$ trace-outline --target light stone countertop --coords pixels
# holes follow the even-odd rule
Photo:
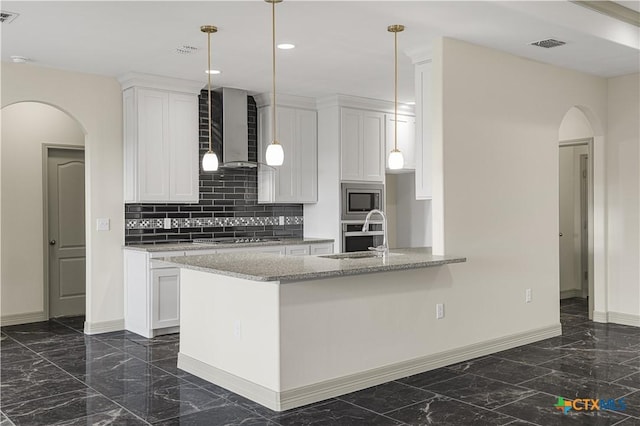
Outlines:
[[[353,259],[333,259],[323,256],[289,256],[265,253],[229,253],[165,258],[164,263],[184,268],[207,272],[255,281],[275,281],[286,282],[342,276],[430,267],[453,263],[466,262],[466,258],[457,256],[437,256],[431,254],[431,248],[411,248],[407,249],[394,249],[386,260],[376,257]]]
[[[248,243],[191,243],[169,243],[147,244],[140,244],[123,246],[124,249],[151,252],[206,250],[218,248],[236,248],[266,246],[291,245],[326,243],[333,243],[334,239],[312,238],[281,238],[276,241],[268,241]]]

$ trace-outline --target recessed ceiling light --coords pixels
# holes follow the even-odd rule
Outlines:
[[[295,45],[291,43],[282,43],[277,45],[278,48],[283,50],[287,50],[295,48]]]
[[[416,102],[414,101],[410,101],[405,103],[407,104],[405,105],[412,106],[416,104]]]
[[[29,61],[29,58],[28,58],[21,56],[11,56],[10,59],[15,63],[25,63]]]
[[[212,69],[210,70],[205,70],[206,75],[207,74],[210,74],[214,75],[221,74],[221,72],[220,70]]]

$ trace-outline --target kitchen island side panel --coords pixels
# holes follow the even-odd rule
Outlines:
[[[214,367],[274,391],[280,391],[279,350],[280,346],[278,309],[279,303],[278,284],[252,281],[181,268],[181,297],[180,304],[181,320],[180,353]]]

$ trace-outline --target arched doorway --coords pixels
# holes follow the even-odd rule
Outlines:
[[[593,114],[587,108],[575,106],[567,111],[560,125],[559,132],[559,261],[560,268],[559,273],[561,305],[565,305],[562,300],[577,300],[576,310],[585,309],[589,319],[603,321],[597,313],[606,311],[606,295],[604,273],[604,198],[601,192],[603,187],[603,171],[595,165],[601,163],[603,154],[602,145],[603,139],[601,127]]]
[[[2,233],[0,238],[2,247],[2,311],[3,325],[45,320],[51,316],[85,314],[86,272],[84,254],[85,207],[84,198],[84,149],[86,132],[76,120],[57,106],[39,102],[19,102],[2,107],[2,154],[1,207]],[[74,299],[74,309],[55,307],[51,310],[51,298],[54,294],[63,305]]]

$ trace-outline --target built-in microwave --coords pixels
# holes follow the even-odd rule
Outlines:
[[[374,209],[384,209],[384,186],[381,184],[357,183],[345,183],[341,183],[342,201],[342,211],[341,220],[364,220],[368,212]]]

